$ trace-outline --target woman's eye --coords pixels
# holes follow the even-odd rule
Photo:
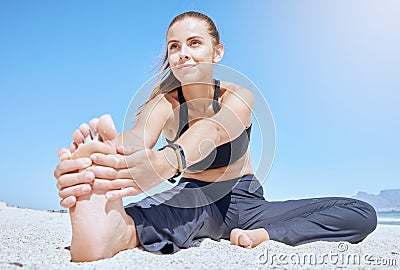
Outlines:
[[[178,47],[177,44],[172,44],[171,46],[170,44],[170,49],[174,49]]]
[[[191,42],[191,45],[198,45],[201,43],[199,41],[195,40]]]

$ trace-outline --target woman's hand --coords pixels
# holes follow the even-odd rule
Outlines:
[[[118,155],[91,154],[91,159],[95,165],[93,171],[96,178],[93,185],[93,189],[111,190],[105,194],[108,200],[113,200],[128,196],[134,196],[142,193],[156,186],[172,176],[176,173],[176,158],[174,150],[167,148],[162,151],[155,151],[148,149],[144,149],[133,152],[127,148],[117,147]]]
[[[154,151],[146,149],[137,143],[138,139],[136,133],[129,132],[117,134],[115,132],[115,127],[110,116],[108,115],[91,120],[89,125],[83,124],[73,133],[73,143],[71,144],[70,151],[64,148],[59,151],[60,162],[55,170],[54,175],[57,179],[57,186],[60,191],[59,195],[63,200],[59,203],[63,207],[70,208],[74,206],[78,197],[90,193],[93,189],[108,190],[106,195],[108,199],[112,200],[126,196],[137,195],[159,184],[175,174],[177,165],[176,156],[172,149],[166,149],[162,151]],[[94,152],[99,152],[104,154],[92,154],[89,161],[87,157]],[[124,148],[122,142],[124,141],[129,146]],[[115,150],[110,151],[111,147]]]
[[[93,172],[87,171],[81,171],[86,169],[92,165],[92,160],[89,158],[85,158],[71,159],[71,153],[67,148],[63,148],[59,150],[58,154],[60,161],[55,170],[54,175],[57,180],[57,187],[59,190],[59,195],[62,199],[60,203],[61,207],[70,208],[74,206],[76,202],[76,197],[84,195],[91,191],[91,185],[93,182],[95,176]]]

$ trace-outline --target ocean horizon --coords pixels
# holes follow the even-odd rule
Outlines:
[[[400,225],[400,211],[389,211],[387,212],[377,212],[378,222],[378,224],[395,225]]]

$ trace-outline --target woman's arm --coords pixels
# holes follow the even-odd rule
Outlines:
[[[223,85],[230,90],[225,91],[221,100],[221,110],[211,118],[207,118],[199,121],[194,124],[176,141],[184,150],[188,166],[197,162],[209,154],[216,146],[234,139],[242,133],[245,127],[251,123],[251,114],[254,102],[252,93],[248,90],[233,84],[225,83]],[[132,177],[141,189],[146,190],[154,186],[154,183],[160,183],[173,176],[177,170],[177,160],[174,150],[170,148],[166,148],[162,151],[153,151],[148,148],[134,152],[125,151],[125,156],[120,158],[113,155],[108,155],[96,154],[92,156],[93,162],[99,165],[113,168],[123,171],[127,169]],[[107,193],[114,199],[126,196],[137,195],[138,190],[131,188],[119,190],[115,189]],[[109,186],[115,181],[105,181],[101,183],[103,189],[113,189]],[[101,177],[101,173],[96,173],[96,177]]]
[[[227,89],[221,98],[221,107],[220,111],[211,117],[202,119],[191,126],[175,143],[180,145],[184,150],[188,167],[205,158],[217,146],[233,140],[238,137],[251,122],[251,114],[254,103],[254,98],[252,93],[248,90],[235,84],[227,82],[221,82],[221,87]]]
[[[119,142],[124,146],[126,150],[131,150],[128,152],[134,152],[145,149],[151,149],[154,147],[158,140],[165,124],[170,116],[171,117],[173,112],[171,103],[167,101],[167,100],[163,94],[159,94],[149,102],[145,104],[133,128],[126,132],[120,133],[120,138]]]

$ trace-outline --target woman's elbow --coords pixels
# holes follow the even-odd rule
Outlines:
[[[209,121],[204,121],[200,126],[199,128],[201,128],[204,135],[203,138],[207,138],[203,141],[208,141],[212,143],[214,146],[215,147],[219,145],[221,141],[221,135],[223,131],[222,128],[223,127],[219,125],[215,122],[211,121],[207,120]]]

